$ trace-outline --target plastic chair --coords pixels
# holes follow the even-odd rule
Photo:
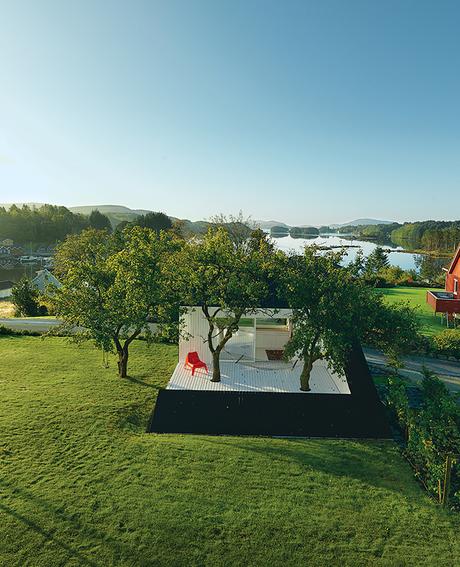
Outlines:
[[[189,352],[186,357],[184,365],[184,367],[191,367],[192,371],[192,377],[194,374],[196,369],[205,368],[207,374],[208,372],[208,368],[206,364],[202,361],[200,359],[197,352],[195,351],[193,352]]]

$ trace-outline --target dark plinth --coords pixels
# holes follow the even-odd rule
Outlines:
[[[360,346],[356,345],[351,355],[345,371],[352,394],[275,393],[263,392],[173,390],[161,389],[148,426],[148,432],[229,435],[299,436],[312,437],[363,438],[390,438],[391,436],[384,409],[379,399]]]

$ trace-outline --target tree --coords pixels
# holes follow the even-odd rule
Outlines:
[[[151,212],[140,216],[136,219],[134,224],[146,228],[153,230],[157,233],[163,230],[165,231],[170,230],[173,226],[171,219],[165,214],[161,212]]]
[[[98,210],[94,209],[90,214],[88,219],[90,227],[99,230],[106,230],[111,233],[112,229],[112,226],[109,218]]]
[[[60,277],[62,286],[51,293],[56,315],[64,321],[61,330],[70,331],[75,340],[93,340],[96,346],[107,352],[116,351],[118,358],[118,373],[120,377],[127,377],[129,346],[142,332],[149,341],[153,338],[149,320],[158,317],[162,307],[167,303],[167,295],[162,274],[163,257],[175,247],[169,235],[157,235],[151,230],[138,227],[133,227],[125,230],[122,238],[117,234],[110,235],[105,231],[89,229],[78,235],[69,237],[58,248],[55,260],[56,270]]]
[[[222,227],[210,229],[202,239],[187,242],[175,258],[170,259],[171,284],[177,287],[183,305],[200,306],[208,324],[207,344],[213,358],[213,382],[219,382],[221,378],[220,369],[220,355],[226,344],[238,330],[241,317],[262,306],[270,297],[273,291],[273,281],[276,265],[274,260],[277,254],[274,250],[274,246],[265,233],[259,230],[255,231],[244,242],[241,238],[234,242],[228,232]]]
[[[30,280],[24,277],[12,287],[12,302],[15,307],[15,316],[19,317],[23,316],[30,317],[38,316],[40,314],[39,293],[37,289],[32,284]]]
[[[63,239],[67,234],[77,233],[88,226],[88,218],[82,215],[73,213],[66,208],[61,206],[45,205],[38,207],[24,205],[20,207],[13,205],[7,211],[4,207],[0,207],[0,238],[10,238],[19,243],[31,242],[38,243],[53,243],[57,240]]]
[[[421,279],[430,283],[444,284],[445,276],[443,269],[446,265],[446,260],[442,258],[439,258],[428,255],[414,255],[415,262],[420,274]]]
[[[368,255],[365,265],[365,270],[367,274],[377,274],[380,270],[389,266],[388,254],[382,247],[378,246]]]
[[[304,237],[311,238],[315,237],[319,235],[319,230],[315,227],[291,227],[290,232],[291,237],[296,238],[300,238]]]
[[[253,231],[257,229],[257,227],[250,217],[245,217],[241,209],[237,215],[230,214],[228,216],[221,213],[213,216],[209,219],[212,224],[215,227],[224,229],[228,234],[231,240],[236,247],[240,246],[244,246]]]
[[[362,280],[356,278],[353,272],[339,265],[344,254],[338,251],[320,255],[315,247],[306,247],[303,256],[292,255],[288,257],[283,275],[284,283],[282,287],[285,291],[288,304],[293,310],[293,330],[292,335],[285,348],[285,357],[290,358],[297,356],[304,362],[300,378],[300,390],[310,391],[309,379],[313,365],[318,359],[324,359],[338,372],[342,371],[352,346],[357,339],[365,339],[395,356],[407,347],[417,336],[417,320],[413,311],[406,307],[393,306],[387,307],[383,302],[382,296],[364,284]]]
[[[358,248],[354,259],[349,262],[348,266],[348,270],[356,277],[361,276],[365,268],[366,260],[365,261],[363,250],[360,248]]]

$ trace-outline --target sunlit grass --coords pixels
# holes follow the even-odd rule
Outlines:
[[[1,440],[0,565],[10,566],[53,566],[242,565],[303,565],[326,566],[453,565],[460,554],[460,517],[436,507],[414,480],[411,471],[392,442],[374,442],[163,435],[145,434],[145,428],[159,388],[165,385],[176,363],[176,347],[134,342],[130,362],[130,379],[118,379],[113,359],[108,369],[103,366],[101,354],[88,345],[76,347],[59,338],[1,337],[0,342],[0,422]]]
[[[1,299],[0,302],[0,318],[9,318],[14,316],[14,306],[12,302],[6,299]]]
[[[379,289],[385,296],[389,303],[400,302],[407,302],[413,307],[417,307],[417,314],[422,326],[422,333],[429,336],[439,333],[446,327],[441,318],[440,314],[435,315],[433,310],[426,302],[426,288],[406,287],[396,287],[392,288],[385,288]]]

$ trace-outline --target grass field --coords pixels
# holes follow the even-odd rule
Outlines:
[[[158,344],[149,349],[143,341],[133,344],[130,379],[118,379],[113,360],[108,369],[102,367],[101,355],[90,346],[75,347],[58,338],[1,337],[0,462],[0,565],[44,567],[85,565],[96,566],[202,565],[217,566],[249,565],[376,566],[453,566],[460,556],[460,516],[438,508],[414,481],[410,469],[392,442],[374,442],[163,435],[143,433],[159,387],[165,384],[175,364],[177,348]]]
[[[407,287],[395,287],[393,288],[385,288],[379,289],[391,303],[403,301],[407,302],[412,306],[417,308],[418,316],[422,325],[422,332],[426,335],[433,335],[447,328],[442,322],[440,313],[435,317],[432,309],[426,302],[426,293],[427,289],[423,288]]]
[[[0,302],[0,318],[6,318],[13,317],[14,315],[14,306],[12,302],[6,299],[1,299]]]

